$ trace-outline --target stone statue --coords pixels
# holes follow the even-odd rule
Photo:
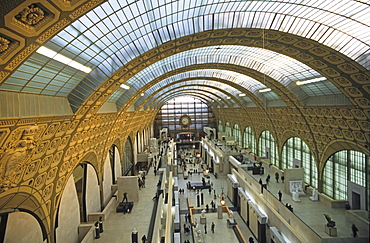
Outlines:
[[[201,213],[201,217],[204,218],[205,216],[205,214],[206,210],[204,208]]]
[[[197,239],[198,242],[201,242],[201,230],[200,229],[196,231]]]
[[[230,222],[234,222],[235,219],[234,214],[234,213],[231,209],[229,215],[229,220]]]
[[[335,221],[332,221],[330,216],[328,214],[324,214],[325,217],[327,221],[327,226],[330,227],[335,227],[336,224]]]
[[[313,201],[317,201],[318,199],[318,194],[316,189],[314,188],[312,191],[312,196],[309,198]]]
[[[295,191],[292,192],[292,200],[296,202],[298,201],[299,202],[300,201],[299,196],[299,194],[296,188]]]

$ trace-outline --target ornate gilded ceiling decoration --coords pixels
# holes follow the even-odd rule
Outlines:
[[[27,26],[37,27],[38,24],[45,18],[45,14],[47,14],[42,9],[35,4],[33,4],[24,9],[18,14],[15,17],[18,21]]]
[[[10,41],[2,37],[0,37],[0,53],[1,53],[5,51],[9,48]]]
[[[24,2],[5,15],[4,19],[5,21],[5,26],[15,32],[22,36],[30,37],[39,35],[41,32],[50,27],[59,19],[60,13],[55,7],[46,1],[42,1],[36,3],[32,1],[24,1]]]

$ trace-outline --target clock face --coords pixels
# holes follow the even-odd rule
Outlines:
[[[181,116],[180,120],[180,124],[184,126],[188,126],[189,125],[191,121],[189,116],[185,115]]]

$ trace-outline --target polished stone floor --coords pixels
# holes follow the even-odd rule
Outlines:
[[[93,241],[108,242],[131,242],[131,233],[135,228],[138,232],[139,240],[143,235],[147,235],[150,219],[154,204],[152,200],[154,195],[159,177],[154,175],[153,168],[150,168],[146,182],[146,188],[142,188],[139,193],[140,201],[135,204],[132,213],[127,214],[112,212],[104,223],[104,231],[99,239]],[[288,203],[292,205],[294,209],[294,213],[298,216],[321,236],[324,238],[331,238],[324,232],[324,227],[326,220],[322,213],[328,213],[337,224],[338,232],[338,237],[346,238],[352,238],[351,225],[353,224],[345,218],[345,213],[344,209],[333,209],[318,201],[313,202],[307,197],[300,197],[301,202],[294,202],[290,195],[284,193],[282,203]],[[202,232],[202,236],[205,242],[211,243],[226,242],[238,242],[233,230],[227,227],[227,214],[223,213],[223,218],[219,219],[216,212],[209,211],[206,215],[207,221],[207,235],[204,231],[204,225],[201,223],[199,228]],[[185,181],[181,169],[179,167],[178,184],[179,188],[184,188],[184,193],[179,196],[180,201],[181,223],[182,227],[185,222],[185,215],[188,209],[185,198],[189,197],[192,205],[197,209],[202,209],[214,199],[214,192],[209,193],[208,190],[203,190],[204,204],[197,208],[196,192],[192,190],[187,190],[186,185],[187,181],[196,182],[200,182],[203,174],[194,174]],[[226,195],[226,175],[217,179],[212,175],[209,176],[218,197],[221,193],[223,187]],[[237,222],[246,240],[250,237],[254,237],[238,213],[234,213]],[[273,195],[277,195],[278,190],[282,190],[284,184],[271,180],[268,189]],[[364,238],[369,236],[369,229],[363,228],[359,228],[359,238]],[[191,235],[186,236],[181,226],[181,243],[187,240],[192,241]],[[266,175],[270,173],[267,168],[265,175],[253,175],[257,181],[261,178],[265,181]],[[210,226],[213,221],[216,225],[215,229],[215,233],[210,232]],[[200,223],[200,213],[194,215]],[[226,205],[232,207],[230,201],[226,199]]]
[[[139,192],[140,201],[134,204],[134,207],[131,213],[127,214],[112,212],[103,224],[104,232],[100,234],[100,239],[95,239],[94,242],[108,242],[112,243],[119,242],[127,243],[131,242],[131,234],[135,227],[137,231],[140,240],[143,235],[147,235],[149,227],[150,218],[152,213],[154,203],[152,199],[154,195],[159,177],[154,175],[153,168],[150,168],[148,175],[146,177],[146,187],[141,189]],[[199,224],[199,229],[201,229],[204,242],[215,243],[224,243],[226,239],[232,242],[238,242],[233,230],[227,226],[227,215],[225,212],[222,219],[218,219],[217,212],[210,212],[206,213],[207,227],[207,234],[204,233],[204,224]],[[184,194],[179,195],[181,218],[181,242],[188,240],[192,242],[191,235],[186,236],[182,228],[185,221],[185,215],[188,209],[185,198],[189,197],[192,204],[196,209],[202,209],[214,199],[214,195],[204,191],[204,205],[196,206],[196,192],[186,189],[186,184],[187,180],[183,180],[183,175],[179,173],[178,182],[179,188],[185,188]],[[211,174],[211,180],[217,195],[221,193],[221,187],[226,187],[226,181],[222,179],[215,179]],[[235,218],[246,239],[252,236],[249,230],[237,213],[235,213]],[[202,174],[194,174],[188,179],[191,181],[201,181]],[[212,221],[215,223],[215,233],[212,233],[210,229]],[[201,212],[193,215],[200,221]],[[226,200],[228,206],[232,206],[230,202]]]

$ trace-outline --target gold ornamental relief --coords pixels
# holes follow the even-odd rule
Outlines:
[[[33,4],[22,10],[19,14],[15,16],[15,20],[16,19],[21,22],[25,25],[32,26],[36,26],[39,22],[45,18],[45,12],[39,7],[35,4]]]
[[[35,136],[38,132],[38,126],[32,126],[22,129],[18,129],[13,135],[11,139],[12,140],[8,140],[6,148],[3,155],[1,159],[2,162],[0,166],[0,192],[4,191],[17,186],[21,179],[22,175],[25,170],[27,166],[25,162],[29,159],[33,151],[36,146]]]
[[[4,18],[6,27],[23,36],[30,37],[37,36],[43,31],[50,27],[59,19],[60,13],[55,7],[46,1],[36,2],[29,0],[24,1],[11,11],[6,14]]]
[[[0,53],[5,52],[9,47],[10,41],[2,37],[0,37]]]
[[[4,28],[0,28],[0,65],[2,64],[6,64],[15,54],[16,53],[23,48],[25,44],[25,40],[21,37],[11,32]],[[4,72],[0,72],[0,83],[7,75],[4,78],[3,75],[8,74]]]
[[[8,72],[0,71],[0,85],[10,74],[10,72]]]

